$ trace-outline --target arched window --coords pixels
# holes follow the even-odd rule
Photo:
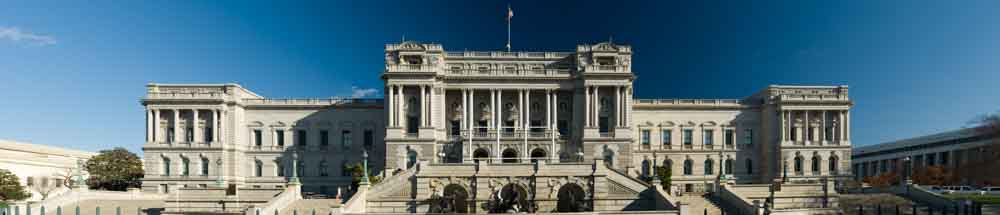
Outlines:
[[[727,159],[725,162],[724,169],[725,167],[725,174],[733,174],[733,159],[729,158],[731,159]]]
[[[683,172],[684,175],[692,175],[692,161],[688,159],[684,161]]]
[[[814,173],[819,173],[820,171],[820,166],[821,158],[820,160],[819,156],[814,156],[812,157],[811,168],[812,166],[811,171]]]
[[[800,156],[798,156],[794,158],[794,172],[801,174],[803,171],[803,158]]]
[[[649,160],[643,160],[641,165],[641,175],[644,176],[649,176],[651,167],[650,162]]]
[[[486,149],[480,148],[479,147],[473,154],[473,158],[476,162],[483,161],[487,161],[489,157],[489,153]]]
[[[208,158],[204,157],[202,157],[201,160],[201,175],[206,176],[209,174],[209,170],[210,162]]]
[[[416,151],[414,151],[411,149],[410,148],[407,152],[407,160],[406,167],[408,168],[412,168],[417,162],[418,155]]]
[[[257,160],[258,161],[255,161],[254,171],[254,175],[258,177],[262,177],[263,175],[263,165],[261,161]]]
[[[502,163],[517,163],[518,161],[518,152],[512,148],[508,148],[503,151],[501,155],[502,159]]]
[[[536,162],[540,160],[544,160],[546,156],[546,151],[540,148],[535,148],[537,149],[532,150],[531,155],[531,162]]]
[[[834,174],[838,169],[838,157],[836,156],[831,156],[829,159],[829,170],[831,174]]]
[[[190,162],[188,158],[182,157],[182,175],[185,176],[186,176],[190,174],[189,169],[190,171]]]
[[[326,160],[322,160],[319,164],[318,171],[321,177],[322,176],[329,176],[328,168],[328,164]]]
[[[713,174],[714,166],[714,161],[710,159],[706,159],[704,163],[704,174],[707,175],[711,175]]]
[[[168,176],[171,175],[171,162],[169,158],[164,157],[163,159],[162,157],[162,173],[164,176]]]
[[[753,167],[752,160],[748,158],[747,160],[746,158],[746,174],[753,174]]]

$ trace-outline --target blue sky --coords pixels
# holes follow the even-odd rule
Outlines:
[[[144,138],[144,109],[139,103],[146,83],[238,83],[266,97],[315,97],[350,96],[355,89],[381,89],[382,48],[385,43],[399,42],[405,34],[406,39],[441,43],[449,50],[502,50],[506,39],[505,10],[508,3],[514,7],[513,46],[516,51],[572,51],[576,44],[606,41],[613,35],[615,42],[633,44],[636,98],[743,98],[771,84],[796,84],[849,85],[856,104],[852,112],[854,143],[860,146],[962,127],[978,115],[1000,111],[1000,60],[1000,25],[996,25],[1000,1],[649,1],[590,2],[586,1],[348,1],[281,2],[255,1],[32,1],[5,2],[0,14],[0,138],[93,151],[121,145],[138,152]]]

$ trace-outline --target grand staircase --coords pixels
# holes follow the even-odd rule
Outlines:
[[[299,199],[289,205],[280,211],[280,214],[285,215],[326,215],[330,214],[330,210],[332,206],[339,205],[339,199]]]
[[[691,215],[697,215],[706,214],[706,208],[708,215],[720,215],[722,214],[719,203],[717,199],[713,197],[708,193],[686,193],[678,198],[682,202],[687,203],[691,212]]]

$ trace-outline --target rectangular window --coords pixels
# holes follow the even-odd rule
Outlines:
[[[253,130],[253,140],[255,145],[259,147],[260,146],[262,145],[262,134],[261,130]]]
[[[831,127],[827,126],[826,128],[825,126],[824,136],[825,140],[830,141],[834,140],[833,139],[833,134],[834,130],[833,127]]]
[[[726,145],[731,145],[735,144],[733,142],[735,141],[734,130],[728,129],[724,131],[725,140],[724,141],[725,146]]]
[[[213,136],[213,131],[212,127],[205,127],[204,132],[204,141],[207,142],[211,142],[215,141],[213,140],[214,134]]]
[[[210,163],[208,159],[206,158],[202,158],[201,165],[201,175],[206,176],[209,174],[209,167]]]
[[[374,139],[373,130],[367,129],[363,131],[363,142],[364,146],[367,150],[371,150],[374,144]]]
[[[343,130],[342,133],[341,139],[342,147],[346,149],[350,147],[352,143],[351,131],[349,130]]]
[[[167,129],[167,142],[170,143],[174,142],[176,141],[175,130],[173,127],[171,127]]]
[[[683,130],[682,139],[683,137],[683,144],[686,145],[692,145],[693,139],[693,130],[689,129],[685,129],[687,130]]]
[[[713,143],[714,138],[713,137],[713,130],[704,130],[703,133],[703,144],[708,145],[712,145]]]
[[[650,131],[648,130],[642,130],[641,137],[641,144],[645,146],[651,145],[650,144]]]
[[[325,147],[329,145],[329,134],[328,130],[321,130],[320,133],[320,138],[321,146],[323,146]]]
[[[169,189],[169,185],[167,184],[160,184],[160,189],[161,193],[170,193]]]
[[[744,144],[748,145],[752,145],[753,141],[753,134],[752,129],[746,128],[748,129],[744,129]]]
[[[663,145],[670,145],[671,143],[671,130],[663,130],[662,133]]]
[[[297,145],[302,146],[306,146],[307,144],[307,132],[304,130],[297,130],[296,139],[297,137]]]
[[[186,132],[186,141],[189,142],[194,142],[194,129],[192,128],[187,128],[185,134]]]
[[[279,146],[284,146],[284,131],[282,130],[276,130],[275,133],[276,141],[276,145]]]

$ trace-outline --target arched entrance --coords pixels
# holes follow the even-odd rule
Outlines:
[[[559,189],[557,198],[558,200],[556,210],[556,212],[579,212],[592,211],[586,199],[586,194],[582,187],[576,184],[572,183],[567,183]]]
[[[443,191],[443,195],[432,199],[431,206],[428,212],[431,213],[469,213],[469,205],[467,201],[469,197],[467,190],[460,185],[454,184],[446,185]]]
[[[547,154],[544,150],[540,148],[535,148],[531,153],[531,162],[536,162],[540,160],[544,160],[546,158]]]
[[[473,158],[475,162],[484,161],[488,160],[489,156],[489,154],[488,150],[481,148],[479,148],[473,152]]]
[[[501,155],[502,159],[502,163],[517,163],[518,161],[518,153],[515,149],[509,148],[503,151]]]
[[[512,213],[531,212],[531,206],[527,198],[528,194],[527,190],[522,186],[515,184],[507,184],[501,188],[498,192],[494,194],[493,202],[491,202],[490,213]]]

